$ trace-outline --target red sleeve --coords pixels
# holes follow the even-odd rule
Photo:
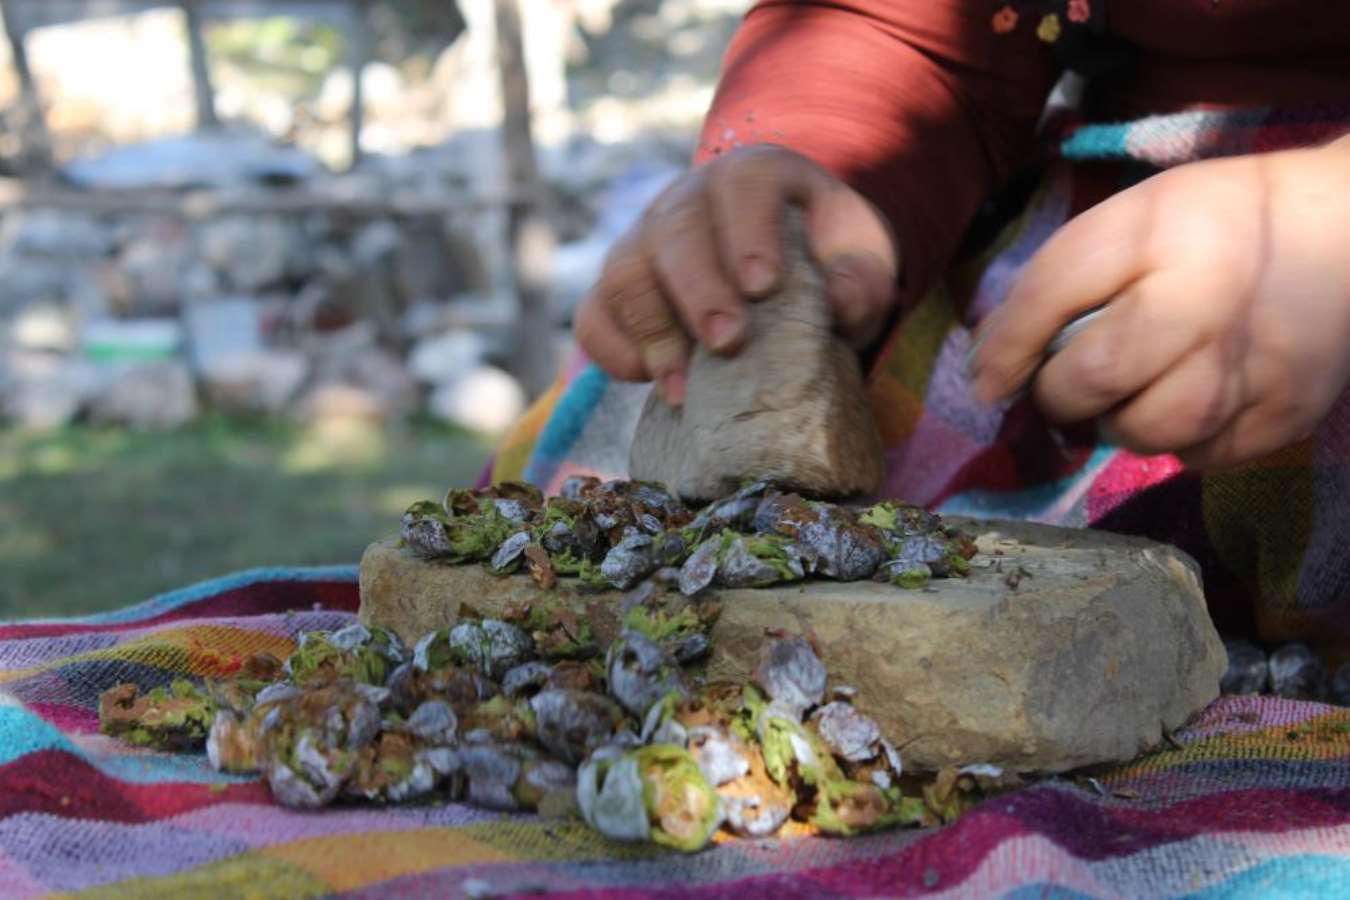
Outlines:
[[[894,227],[902,256],[902,293],[907,301],[918,297],[946,266],[973,215],[1033,149],[1034,128],[1057,73],[1049,50],[1026,24],[1009,34],[995,34],[992,21],[996,4],[974,0],[841,0],[837,2],[762,0],[749,13],[728,50],[715,100],[704,125],[696,162],[704,162],[738,145],[777,143],[803,153],[851,184],[879,207]]]

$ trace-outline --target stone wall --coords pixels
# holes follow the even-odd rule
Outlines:
[[[419,410],[473,428],[498,431],[517,416],[527,398],[506,366],[518,322],[505,256],[503,206],[490,189],[499,157],[492,132],[467,132],[433,150],[374,160],[344,176],[296,163],[295,151],[275,149],[246,135],[172,139],[128,147],[73,169],[81,187],[41,188],[11,183],[0,211],[0,414],[26,427],[54,427],[80,418],[143,427],[174,427],[208,408],[234,413],[298,417],[355,416],[388,421]],[[594,276],[609,243],[687,156],[685,137],[608,145],[583,140],[542,152],[551,217],[558,239],[550,321],[557,341],[531,350],[556,362],[567,337],[571,308]]]

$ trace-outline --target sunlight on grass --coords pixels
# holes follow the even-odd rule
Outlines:
[[[334,419],[319,423],[306,429],[300,438],[285,456],[283,470],[292,474],[304,474],[334,468],[371,466],[385,457],[387,449],[384,432],[377,426],[365,421],[356,419]]]
[[[45,475],[59,474],[71,471],[77,464],[78,456],[74,449],[68,446],[58,445],[50,445],[37,448],[33,455],[32,466],[35,471]]]
[[[56,548],[52,535],[43,530],[23,527],[11,522],[0,535],[0,563],[12,563],[54,552]]]
[[[81,426],[41,435],[0,429],[0,458],[5,476],[0,491],[0,619],[31,615],[58,616],[122,606],[202,579],[260,566],[298,566],[356,563],[369,542],[397,531],[400,513],[414,500],[441,497],[448,486],[472,484],[491,450],[483,438],[423,421],[384,431],[363,424],[307,429],[270,421],[238,422],[208,417],[181,430],[156,435]]]

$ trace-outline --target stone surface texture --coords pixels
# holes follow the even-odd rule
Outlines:
[[[750,305],[746,345],[733,357],[722,357],[697,347],[690,364],[683,407],[670,407],[655,390],[649,395],[632,444],[628,469],[631,478],[665,483],[685,500],[712,500],[732,493],[745,479],[766,478],[808,494],[826,497],[846,497],[874,492],[883,476],[881,445],[856,354],[833,333],[821,275],[807,251],[801,212],[791,208],[785,227],[785,275],[778,293]]]
[[[901,749],[907,767],[932,770],[949,764],[994,763],[1022,772],[1051,772],[1132,759],[1216,698],[1227,655],[1207,612],[1194,561],[1173,548],[1131,537],[1023,523],[956,521],[976,535],[980,550],[968,579],[935,580],[926,589],[906,590],[882,584],[817,581],[773,588],[716,592],[723,611],[713,633],[710,677],[748,679],[766,628],[783,628],[814,636],[832,684],[858,688],[859,705]],[[448,566],[420,561],[389,540],[371,545],[361,564],[361,619],[395,629],[407,642],[454,621],[462,603],[490,616],[511,603],[539,595],[527,576],[495,577],[478,566]],[[557,595],[588,614],[600,640],[608,640],[618,628],[620,593],[576,594],[564,579]]]

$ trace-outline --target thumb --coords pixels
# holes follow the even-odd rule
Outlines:
[[[851,188],[841,184],[811,204],[808,226],[812,248],[825,273],[827,298],[832,307],[838,332],[854,347],[863,348],[875,340],[887,320],[896,298],[899,266],[898,252],[890,225],[873,205]]]

